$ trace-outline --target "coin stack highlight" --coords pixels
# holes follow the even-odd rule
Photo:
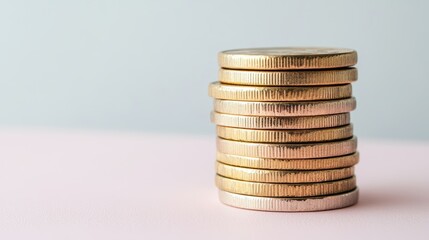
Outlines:
[[[329,48],[289,48],[264,48],[228,50],[219,53],[219,81],[211,83],[209,87],[209,95],[214,98],[214,110],[211,114],[211,119],[217,126],[216,184],[219,189],[219,198],[224,204],[240,208],[269,211],[319,211],[347,207],[358,202],[358,192],[353,166],[358,163],[357,140],[353,133],[353,127],[350,123],[350,112],[356,108],[356,101],[352,94],[352,83],[357,80],[357,69],[352,67],[357,63],[357,52],[351,49]]]

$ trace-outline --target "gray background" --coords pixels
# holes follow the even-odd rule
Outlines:
[[[215,1],[27,1],[0,1],[0,127],[55,127],[158,132],[193,133],[202,134],[213,133],[213,126],[209,121],[211,101],[207,94],[208,83],[217,79],[217,52],[226,49],[271,46],[331,46],[355,48],[359,54],[359,80],[354,86],[354,92],[358,100],[358,109],[352,116],[358,136],[381,138],[406,138],[429,139],[428,87],[429,26],[428,1]]]

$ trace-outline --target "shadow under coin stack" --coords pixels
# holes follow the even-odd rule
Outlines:
[[[353,135],[353,128],[350,122],[350,112],[357,106],[353,96],[351,83],[357,80],[357,69],[350,67],[357,63],[357,52],[350,49],[322,48],[260,48],[231,50],[219,53],[219,82],[210,83],[209,93],[214,99],[214,110],[212,120],[217,126],[217,167],[216,184],[219,189],[220,201],[228,205],[241,208],[268,211],[319,211],[346,207],[355,204],[358,200],[358,191],[354,174],[354,165],[358,163],[357,140]]]

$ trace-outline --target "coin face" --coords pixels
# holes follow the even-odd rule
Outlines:
[[[219,65],[223,68],[233,69],[266,70],[281,70],[304,69],[324,69],[345,67],[354,66],[357,62],[357,52],[351,49],[339,48],[309,47],[285,47],[283,48],[264,48],[242,49],[224,51],[219,53]]]
[[[228,50],[221,52],[225,54],[235,55],[233,54],[240,55],[250,55],[273,56],[310,56],[331,55],[353,53],[355,50],[344,48],[339,48],[317,47],[277,47],[273,48],[254,48],[244,49]]]

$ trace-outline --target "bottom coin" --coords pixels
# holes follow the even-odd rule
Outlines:
[[[260,197],[237,194],[219,190],[219,198],[221,202],[227,205],[239,208],[264,211],[289,212],[322,211],[348,207],[356,204],[358,200],[359,191],[357,188],[349,192],[333,195],[320,196],[316,197],[298,198],[280,198]]]

